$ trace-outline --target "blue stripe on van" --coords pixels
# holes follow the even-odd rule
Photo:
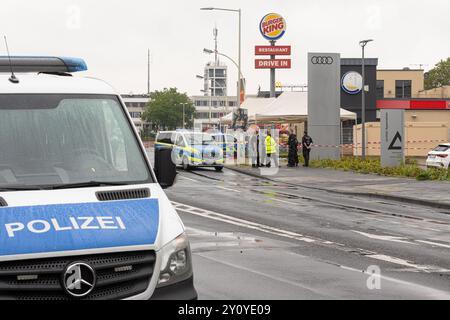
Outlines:
[[[0,208],[0,256],[67,251],[141,245],[151,245],[155,243],[158,232],[159,220],[159,202],[155,199],[90,203]]]

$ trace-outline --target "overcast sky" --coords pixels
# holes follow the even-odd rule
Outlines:
[[[426,64],[425,69],[432,68],[439,60],[450,56],[449,18],[450,0],[240,0],[46,0],[1,0],[0,21],[0,32],[8,36],[10,49],[14,55],[58,55],[83,57],[87,61],[90,71],[86,74],[106,80],[122,93],[145,93],[147,85],[147,47],[152,51],[151,74],[151,90],[174,87],[191,95],[200,94],[201,80],[194,79],[196,74],[202,74],[203,66],[212,58],[202,53],[203,48],[213,48],[212,30],[216,24],[219,30],[219,50],[237,59],[237,15],[225,12],[199,11],[199,7],[210,6],[243,9],[243,73],[247,80],[247,93],[254,94],[259,86],[268,90],[269,82],[269,71],[254,70],[254,46],[267,44],[260,34],[258,26],[262,16],[270,12],[280,13],[287,21],[287,32],[279,44],[293,45],[293,69],[277,71],[277,80],[285,84],[307,84],[307,52],[340,52],[343,57],[359,57],[361,53],[358,40],[369,38],[377,40],[367,46],[367,56],[379,58],[379,68],[419,68],[413,64]],[[237,73],[235,68],[228,64],[230,72],[229,87],[235,88]],[[5,51],[2,43],[0,48],[2,56]]]

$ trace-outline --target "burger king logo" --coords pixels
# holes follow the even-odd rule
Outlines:
[[[281,15],[274,13],[270,13],[263,17],[260,24],[260,30],[263,37],[270,41],[275,41],[281,38],[285,34],[286,28],[286,23],[284,19]]]

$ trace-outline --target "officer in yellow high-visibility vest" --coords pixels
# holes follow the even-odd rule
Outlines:
[[[271,166],[271,160],[273,156],[275,163],[276,163],[277,144],[273,137],[272,137],[270,132],[269,131],[265,140],[266,153],[267,155],[266,165],[269,169]]]

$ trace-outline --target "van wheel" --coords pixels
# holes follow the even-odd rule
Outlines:
[[[223,169],[223,167],[215,167],[215,169],[217,172],[221,172]]]
[[[186,171],[190,170],[190,167],[189,162],[187,158],[188,157],[183,157],[182,164],[183,169]]]

